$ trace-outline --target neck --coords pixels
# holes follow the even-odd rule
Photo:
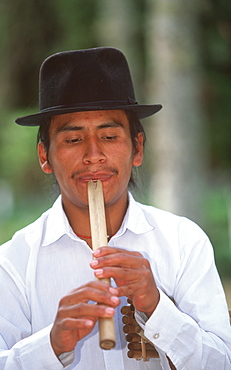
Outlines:
[[[88,239],[86,240],[90,239],[91,241],[92,237],[91,236],[87,236],[79,234],[76,233],[77,236],[82,239]],[[107,239],[109,240],[116,234],[111,234],[113,235],[107,235]]]
[[[89,246],[92,247],[91,234],[89,212],[89,208],[81,208],[77,207],[71,203],[71,204],[63,199],[63,207],[70,224],[75,234],[81,238],[86,241]],[[116,234],[119,229],[121,225],[127,209],[128,204],[128,200],[124,201],[126,202],[121,202],[121,204],[117,204],[110,206],[106,206],[105,208],[106,224],[108,237],[109,239]]]

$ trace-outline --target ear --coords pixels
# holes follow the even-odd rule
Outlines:
[[[133,166],[137,167],[141,165],[143,161],[143,145],[144,141],[143,136],[141,132],[139,132],[136,139],[136,148],[134,153],[133,162]]]
[[[53,172],[51,165],[49,163],[46,150],[45,151],[44,144],[41,142],[39,142],[38,147],[38,153],[39,161],[42,171],[48,174]]]

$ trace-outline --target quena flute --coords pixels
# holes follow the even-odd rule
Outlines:
[[[90,220],[92,243],[92,249],[95,250],[103,246],[107,246],[107,233],[106,224],[104,203],[102,183],[100,180],[94,181],[90,180],[88,183],[88,196],[89,206]],[[103,349],[110,349],[114,348],[116,343],[114,321],[114,317],[110,318],[99,318],[99,325],[100,347]],[[99,279],[110,285],[110,278],[106,279]]]

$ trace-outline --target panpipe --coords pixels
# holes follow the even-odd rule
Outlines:
[[[121,308],[122,318],[122,323],[124,324],[123,328],[123,332],[126,334],[125,338],[128,343],[127,346],[128,350],[127,355],[130,358],[134,358],[138,360],[148,361],[149,358],[159,358],[159,355],[154,346],[153,343],[146,338],[143,330],[137,322],[134,315],[135,309],[131,301],[128,298],[128,305]]]

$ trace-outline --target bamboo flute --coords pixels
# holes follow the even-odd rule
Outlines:
[[[105,212],[102,183],[100,180],[94,181],[90,180],[88,183],[88,194],[89,208],[90,220],[92,243],[92,249],[95,250],[103,246],[107,246],[107,234]],[[110,349],[114,348],[116,343],[114,321],[114,317],[110,318],[99,318],[99,327],[100,347],[103,349]],[[110,285],[110,278],[106,279],[99,279]]]

